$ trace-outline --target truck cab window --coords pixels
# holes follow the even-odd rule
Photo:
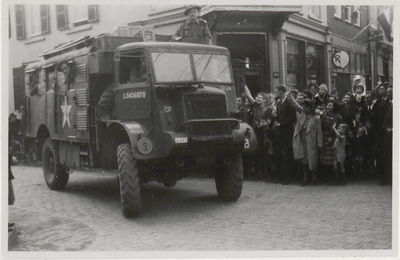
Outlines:
[[[130,54],[121,54],[120,64],[119,79],[120,84],[130,84],[147,82],[148,79],[145,58],[142,53],[134,53]]]
[[[52,69],[47,69],[47,79],[46,90],[48,91],[53,89],[54,90],[55,79],[55,75],[54,68],[50,68]]]
[[[36,94],[38,90],[39,78],[38,71],[36,70],[29,74],[29,83],[28,81],[30,95],[32,96]]]
[[[58,64],[57,71],[58,71],[57,76],[58,81],[61,81],[61,82],[58,83],[62,83],[68,85],[68,90],[69,90],[73,89],[74,77],[75,79],[74,70],[74,66],[72,62],[73,61],[63,61]],[[64,82],[62,82],[62,77],[63,79],[64,77]]]

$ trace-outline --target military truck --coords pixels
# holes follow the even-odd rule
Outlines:
[[[153,35],[130,37],[100,35],[96,37],[85,37],[43,53],[39,60],[28,64],[25,68],[26,79],[25,118],[27,122],[26,137],[27,149],[42,162],[45,181],[51,190],[61,190],[65,188],[73,170],[104,171],[116,173],[120,188],[122,211],[125,217],[137,216],[142,209],[141,185],[150,181],[157,181],[168,187],[174,186],[177,181],[190,174],[202,160],[214,162],[215,180],[218,195],[222,200],[235,201],[241,196],[243,181],[241,152],[254,150],[257,144],[254,132],[249,125],[231,117],[231,112],[236,109],[236,93],[228,49],[222,47],[192,43],[156,42]],[[108,101],[109,108],[100,106],[104,100]]]

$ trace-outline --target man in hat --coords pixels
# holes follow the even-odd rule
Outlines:
[[[179,41],[186,38],[197,38],[212,39],[212,37],[208,27],[206,21],[198,18],[201,7],[196,5],[186,6],[184,13],[188,18],[186,21],[180,24],[176,32],[172,38],[172,41]]]
[[[276,120],[278,124],[276,128],[277,153],[276,156],[277,173],[282,179],[282,184],[285,185],[290,181],[293,167],[293,153],[292,142],[294,130],[294,126],[296,122],[296,111],[291,105],[287,97],[288,94],[286,86],[281,85],[276,88],[277,90],[277,96],[279,100],[277,104],[277,115]]]

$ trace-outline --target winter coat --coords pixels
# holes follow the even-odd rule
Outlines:
[[[307,126],[306,137],[307,149],[309,169],[314,171],[317,167],[319,158],[318,153],[318,147],[322,149],[323,143],[323,139],[321,127],[321,123],[320,116],[312,114]],[[295,160],[301,160],[304,156],[303,143],[301,139],[301,135],[300,133],[307,116],[303,111],[300,115],[296,124],[294,133],[293,138],[293,152]]]
[[[323,144],[323,138],[321,126],[321,120],[319,115],[311,114],[311,117],[308,123],[306,134],[306,138],[309,170],[314,170],[317,168],[319,159],[318,152],[318,148],[322,148]],[[289,96],[288,100],[296,111],[300,112],[295,127],[292,144],[293,144],[293,154],[295,160],[300,160],[304,158],[304,153],[303,144],[301,136],[301,131],[304,124],[306,120],[307,116],[301,107],[293,98],[294,97]]]

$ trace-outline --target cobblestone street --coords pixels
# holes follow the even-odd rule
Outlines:
[[[65,190],[59,192],[48,189],[43,178],[42,169],[21,165],[13,167],[16,200],[15,205],[9,207],[9,220],[16,223],[17,237],[9,247],[9,251],[163,251],[171,252],[180,251],[264,251],[268,252],[294,250],[392,250],[392,188],[388,186],[381,186],[372,181],[352,182],[345,186],[331,186],[325,185],[301,187],[297,184],[286,185],[266,183],[262,181],[245,181],[241,198],[237,202],[227,203],[219,200],[213,179],[204,177],[182,179],[174,188],[167,188],[157,183],[145,184],[142,189],[143,207],[141,216],[131,219],[124,218],[121,211],[118,186],[114,174],[78,172],[73,173]]]

